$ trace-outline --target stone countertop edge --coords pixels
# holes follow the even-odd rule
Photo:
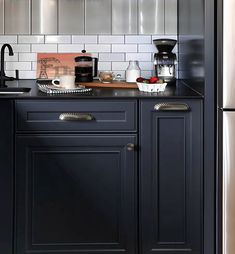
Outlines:
[[[92,92],[85,93],[79,94],[80,93],[74,94],[47,94],[42,92],[38,90],[37,83],[36,85],[37,80],[20,80],[7,83],[8,87],[27,87],[31,88],[31,92],[19,95],[6,95],[0,94],[0,99],[61,99],[202,99],[204,98],[203,94],[199,93],[195,89],[191,89],[190,87],[179,80],[176,82],[176,86],[167,86],[164,92],[155,93],[151,93],[141,92],[137,89],[125,89],[103,88],[92,88]]]

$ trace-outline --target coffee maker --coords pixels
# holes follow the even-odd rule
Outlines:
[[[176,78],[176,58],[176,54],[171,52],[175,46],[177,42],[176,40],[170,39],[155,39],[157,40],[153,40],[153,42],[157,48],[159,52],[154,54],[154,58],[155,72],[156,76],[168,83],[173,84],[175,84]]]
[[[75,74],[76,78],[75,81],[78,82],[92,82],[94,77],[96,77],[98,73],[98,58],[96,58],[85,55],[86,51],[84,50],[81,52],[84,53],[84,56],[79,56],[75,58]]]

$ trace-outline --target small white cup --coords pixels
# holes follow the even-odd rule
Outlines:
[[[59,87],[67,89],[71,89],[75,88],[75,76],[71,75],[66,75],[62,76],[59,78],[57,78],[53,80],[52,79],[52,84],[57,87]],[[59,84],[54,83],[56,82],[59,82]]]

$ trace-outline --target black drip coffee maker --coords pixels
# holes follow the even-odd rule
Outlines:
[[[96,77],[98,74],[98,58],[93,58],[89,56],[85,55],[83,56],[79,56],[75,58],[76,65],[75,66],[75,70],[76,82],[92,82],[94,77]],[[82,53],[86,53],[85,49],[84,51],[83,49]]]
[[[176,73],[175,69],[176,65],[176,54],[171,52],[175,46],[177,42],[176,40],[170,39],[155,39],[157,40],[153,40],[153,42],[157,48],[159,52],[154,54],[154,58],[155,72],[156,76],[168,83],[175,84],[176,78]]]

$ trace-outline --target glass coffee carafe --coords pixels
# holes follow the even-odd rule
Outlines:
[[[98,58],[93,58],[89,56],[79,56],[75,58],[76,65],[75,66],[75,70],[76,82],[92,82],[94,77],[96,77],[98,73]]]

